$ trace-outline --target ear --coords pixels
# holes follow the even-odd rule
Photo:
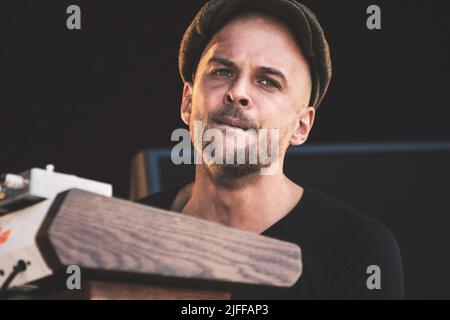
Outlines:
[[[192,103],[192,84],[189,82],[185,82],[183,90],[183,94],[182,98],[181,107],[180,112],[181,110],[181,117],[184,123],[189,126],[190,122]]]
[[[310,131],[313,125],[315,117],[315,108],[308,106],[303,108],[302,109],[297,122],[294,128],[294,131],[290,140],[290,145],[300,145],[304,143],[307,139]]]

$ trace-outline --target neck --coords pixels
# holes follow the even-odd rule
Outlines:
[[[303,193],[303,189],[287,178],[282,171],[274,175],[261,175],[257,173],[242,177],[233,183],[223,186],[207,172],[207,168],[199,164],[196,168],[196,180],[184,190],[185,198],[181,207],[177,208],[185,214],[193,216],[251,232],[261,233],[287,214],[296,206]]]

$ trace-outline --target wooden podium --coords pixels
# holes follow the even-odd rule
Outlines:
[[[55,274],[39,281],[48,289],[39,298],[77,299],[229,299],[231,290],[239,286],[286,287],[292,286],[300,276],[302,268],[300,248],[296,245],[187,216],[115,198],[111,198],[80,190],[73,189],[57,196],[46,217],[37,235],[37,245],[46,263]],[[82,290],[68,290],[65,282],[68,276],[65,272],[68,265],[77,265],[81,268]]]

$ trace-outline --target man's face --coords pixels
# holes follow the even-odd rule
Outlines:
[[[314,119],[314,109],[307,106],[310,98],[311,84],[308,65],[294,37],[285,25],[272,18],[261,14],[253,13],[241,16],[229,22],[213,37],[201,56],[194,78],[194,84],[186,83],[183,96],[182,111],[182,119],[189,124],[194,145],[198,151],[206,145],[197,145],[193,130],[193,121],[202,121],[203,129],[216,128],[230,133],[225,138],[225,144],[235,137],[240,135],[246,138],[246,150],[251,145],[259,144],[254,134],[244,131],[249,128],[259,131],[260,129],[279,130],[279,148],[278,157],[282,159],[288,146],[302,144],[306,139]],[[216,171],[227,170],[233,175],[244,175],[256,171],[261,165],[224,166],[216,167]]]

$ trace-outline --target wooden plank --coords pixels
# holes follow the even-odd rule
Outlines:
[[[296,245],[221,225],[204,220],[119,199],[105,197],[84,191],[74,189],[59,196],[59,205],[51,211],[41,233],[44,237],[48,233],[47,242],[55,251],[48,256],[57,258],[60,265],[76,264],[83,268],[94,270],[131,273],[136,274],[237,283],[242,283],[286,287],[293,285],[300,276],[302,268],[300,248]]]
[[[224,291],[181,288],[177,288],[160,286],[151,286],[136,284],[120,283],[96,281],[90,281],[82,285],[84,287],[80,290],[66,290],[45,296],[44,299],[49,300],[138,300],[229,300],[232,295],[228,292]]]
[[[225,292],[209,290],[197,290],[182,288],[176,288],[157,286],[148,286],[136,284],[126,284],[94,281],[89,283],[89,299],[94,300],[122,300],[126,299],[137,300],[200,300],[230,300],[230,292]]]

